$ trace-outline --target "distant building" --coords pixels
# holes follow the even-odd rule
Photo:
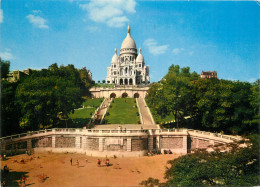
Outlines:
[[[11,72],[7,75],[8,77],[7,76],[7,81],[12,82],[16,82],[22,78],[30,75],[32,71],[32,70],[28,68],[27,70],[22,71],[16,70]]]
[[[219,78],[217,76],[217,72],[216,71],[210,72],[212,71],[208,71],[206,72],[202,71],[200,77],[200,78],[204,79],[202,78]]]

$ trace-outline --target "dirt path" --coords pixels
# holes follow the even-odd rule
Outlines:
[[[18,182],[24,173],[28,179],[26,183],[30,186],[138,186],[141,181],[145,180],[149,177],[152,177],[160,179],[160,181],[164,181],[165,168],[167,161],[177,158],[180,155],[158,155],[150,157],[119,158],[109,158],[112,165],[108,167],[104,166],[100,167],[97,166],[97,158],[87,156],[80,154],[63,154],[43,153],[39,153],[32,156],[34,160],[30,160],[31,157],[24,154],[11,157],[6,161],[1,161],[1,169],[6,163],[10,170],[10,175],[13,180]],[[22,158],[26,160],[25,164],[18,163],[14,163],[14,160],[20,161]],[[43,183],[40,180],[41,175],[47,177]],[[79,162],[79,167],[77,167],[76,163],[77,159]],[[73,163],[71,167],[70,160],[72,157]],[[105,159],[102,159],[102,165],[105,164]],[[88,162],[84,161],[88,158]]]

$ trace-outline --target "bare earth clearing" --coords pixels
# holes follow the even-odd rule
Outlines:
[[[164,178],[165,169],[168,160],[174,159],[180,156],[176,154],[166,155],[159,155],[148,157],[116,158],[109,158],[110,162],[113,166],[105,167],[105,158],[100,158],[102,162],[102,167],[97,167],[97,159],[99,158],[86,156],[82,154],[37,153],[30,156],[24,154],[10,157],[5,161],[1,161],[1,170],[6,163],[10,170],[10,175],[16,173],[21,175],[24,171],[27,178],[26,182],[27,186],[138,186],[141,181],[145,180],[149,177],[157,178],[164,182],[163,176]],[[44,175],[48,177],[43,182],[39,180],[41,175]],[[20,163],[21,158],[25,160],[25,164]],[[73,163],[71,167],[70,160],[72,157]],[[77,159],[79,162],[79,168],[76,163]],[[18,163],[14,162],[16,159]],[[30,160],[32,156],[33,160]]]

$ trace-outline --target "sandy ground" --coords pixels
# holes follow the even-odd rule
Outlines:
[[[97,157],[90,157],[82,154],[46,153],[37,153],[31,156],[23,154],[10,157],[5,161],[1,161],[1,170],[6,163],[10,170],[9,177],[12,182],[8,184],[12,186],[17,186],[19,181],[24,174],[27,177],[26,186],[138,186],[141,181],[145,180],[149,177],[157,178],[161,181],[164,181],[165,168],[168,160],[174,159],[180,156],[176,154],[168,155],[158,155],[149,157],[115,158],[109,158],[110,162],[113,166],[105,167],[105,158],[100,158],[102,161],[102,167],[97,166]],[[25,160],[24,164],[20,163],[21,158]],[[73,161],[72,167],[70,161],[71,157]],[[76,163],[77,159],[79,162],[79,168]],[[41,178],[46,178],[42,182]],[[29,160],[32,156],[33,160]],[[87,158],[89,162],[85,162]],[[19,162],[14,162],[16,160]]]

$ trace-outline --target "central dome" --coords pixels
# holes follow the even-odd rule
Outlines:
[[[136,44],[132,37],[131,38],[130,31],[130,27],[128,24],[127,35],[123,42],[122,41],[121,49],[132,48],[136,49]]]

